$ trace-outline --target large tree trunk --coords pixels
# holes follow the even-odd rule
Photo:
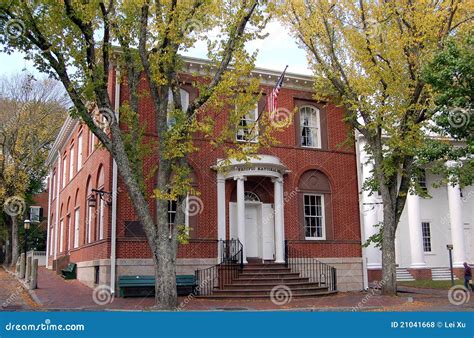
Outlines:
[[[384,201],[384,213],[383,230],[382,237],[383,235],[382,249],[382,294],[387,295],[396,295],[396,264],[395,241],[395,237],[397,222],[395,211],[391,204]]]
[[[18,220],[16,215],[11,217],[12,228],[11,232],[12,236],[11,245],[11,266],[15,266],[16,263],[19,255],[18,231]]]
[[[11,228],[7,223],[7,239],[5,245],[5,257],[3,265],[8,266],[11,264],[11,243],[12,239],[11,232]]]

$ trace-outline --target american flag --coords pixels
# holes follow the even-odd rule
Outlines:
[[[276,111],[278,108],[278,95],[281,88],[283,84],[285,73],[288,66],[286,66],[283,72],[280,76],[275,86],[267,97],[267,102],[268,112],[272,113]]]

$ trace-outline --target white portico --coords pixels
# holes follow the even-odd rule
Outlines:
[[[223,240],[227,239],[227,232],[229,235],[229,239],[238,238],[243,245],[244,263],[246,263],[248,258],[258,258],[264,260],[275,260],[275,262],[284,262],[284,206],[283,183],[284,176],[288,171],[277,157],[269,155],[260,155],[247,161],[239,161],[231,160],[227,161],[219,160],[214,168],[218,171],[217,175],[218,239]],[[246,190],[246,181],[255,177],[268,178],[273,184],[273,203],[262,201],[258,195],[253,192]],[[227,209],[226,190],[226,180],[232,180],[236,182],[236,202],[229,201]],[[226,210],[229,210],[229,232],[226,231]]]

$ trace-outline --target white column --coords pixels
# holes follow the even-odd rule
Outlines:
[[[57,168],[56,172],[57,172],[56,196],[56,209],[55,213],[54,234],[54,243],[53,250],[54,250],[53,258],[55,261],[57,257],[58,245],[58,234],[59,212],[59,199],[61,182],[62,174],[62,167],[63,169],[62,163],[62,159],[61,154],[58,150],[58,155]]]
[[[460,194],[460,189],[458,184],[454,185],[448,183],[447,188],[448,194],[449,214],[451,230],[451,236],[453,248],[453,266],[456,268],[461,268],[466,260],[464,237],[464,228],[462,218],[462,202]]]
[[[274,209],[275,217],[274,215],[275,229],[275,263],[284,263],[284,227],[283,210],[284,206],[283,199],[283,178],[277,178],[272,180],[274,183]]]
[[[245,190],[244,185],[244,181],[247,179],[243,176],[238,176],[233,179],[237,181],[237,217],[238,237],[243,246],[243,259],[244,263],[247,263],[246,256],[245,233],[245,198],[244,194]]]
[[[49,258],[51,249],[50,244],[50,236],[52,236],[52,234],[50,231],[51,219],[51,215],[50,210],[52,210],[52,199],[54,195],[54,192],[52,191],[53,175],[53,170],[51,169],[49,173],[48,188],[48,209],[44,211],[48,212],[47,213],[47,229],[46,250],[46,268],[50,268],[49,263]]]
[[[362,193],[362,209],[364,228],[364,243],[380,229],[373,226],[377,224],[381,221],[378,217],[379,202],[375,194],[369,195],[369,192],[364,190]],[[367,270],[376,269],[382,269],[381,260],[381,250],[372,244],[365,249],[367,260]],[[370,179],[372,176],[373,163],[370,162],[366,163],[368,159],[367,157],[362,157],[362,163],[365,163],[362,168],[362,185],[366,179]]]
[[[422,233],[420,210],[420,197],[415,194],[409,193],[407,197],[408,221],[410,245],[411,257],[411,268],[417,268],[426,267],[424,256]]]
[[[217,176],[217,214],[218,232],[217,234],[218,240],[226,240],[226,207],[225,184],[225,179],[222,174],[218,173]],[[218,261],[221,257],[221,247],[219,244],[218,249]]]

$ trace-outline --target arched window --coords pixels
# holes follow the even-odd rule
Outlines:
[[[60,214],[59,214],[61,218],[60,219],[59,244],[59,251],[60,253],[64,251],[64,227],[63,208],[63,204],[61,204],[60,210]]]
[[[317,148],[321,148],[321,141],[320,118],[320,114],[319,110],[315,107],[311,106],[304,106],[299,109],[300,119],[300,126],[301,146],[304,147]]]
[[[189,94],[186,90],[180,89],[180,94],[182,111],[187,111],[189,104]],[[170,112],[175,109],[174,101],[173,96],[171,89],[169,89],[168,96],[168,112]],[[171,127],[176,123],[176,119],[173,117],[168,113],[167,122],[169,127]]]
[[[101,198],[99,198],[97,202],[98,202],[97,212],[98,230],[96,227],[95,232],[95,239],[99,239],[100,240],[104,238],[104,221],[105,201]],[[98,190],[103,190],[104,188],[104,173],[103,166],[100,166],[97,177],[97,184]]]
[[[260,200],[259,196],[255,193],[254,192],[246,191],[244,194],[244,200],[248,202],[260,202]]]
[[[88,180],[87,180],[85,201],[86,211],[85,233],[84,238],[85,239],[84,244],[90,243],[91,241],[91,232],[93,221],[93,208],[88,205],[88,200],[92,193],[92,186],[91,177],[89,176]]]
[[[331,225],[331,189],[329,181],[325,174],[317,170],[308,170],[300,178],[298,185],[301,196],[300,200],[302,221],[302,229],[305,239],[322,240],[327,239],[328,229]]]
[[[74,238],[73,247],[76,248],[79,246],[79,239],[80,219],[80,215],[79,196],[79,189],[77,189],[75,198],[74,219]]]

